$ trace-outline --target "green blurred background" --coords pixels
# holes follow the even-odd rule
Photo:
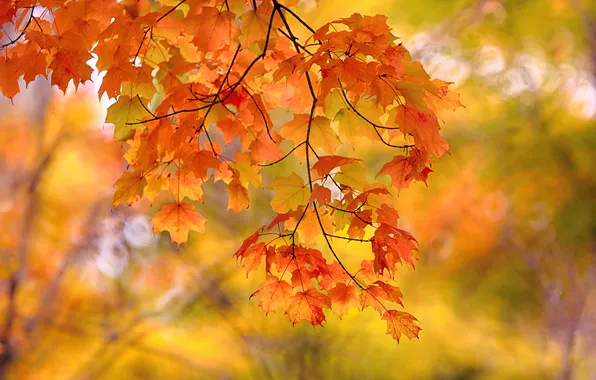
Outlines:
[[[13,221],[22,219],[23,205],[35,204],[35,222],[27,244],[31,254],[32,272],[19,301],[25,306],[20,320],[19,355],[10,375],[19,379],[187,379],[555,379],[596,379],[596,44],[596,4],[587,0],[369,1],[302,1],[304,17],[314,26],[354,13],[386,15],[394,31],[432,76],[453,82],[466,108],[444,116],[443,134],[451,145],[450,154],[434,164],[427,186],[419,182],[400,194],[398,205],[404,225],[420,242],[420,262],[415,271],[404,267],[397,277],[407,310],[421,320],[420,340],[396,342],[385,334],[385,324],[371,311],[352,310],[341,321],[330,312],[322,329],[304,323],[294,326],[281,314],[267,316],[249,296],[263,279],[263,272],[246,277],[231,256],[244,238],[270,218],[269,193],[258,193],[251,209],[236,215],[225,211],[227,199],[218,197],[219,187],[209,183],[202,211],[211,218],[206,235],[191,234],[190,243],[178,251],[166,235],[154,239],[148,219],[153,207],[148,203],[112,210],[110,204],[111,186],[122,170],[121,146],[109,140],[110,131],[101,127],[106,101],[98,102],[91,86],[75,95],[59,96],[41,80],[15,99],[15,105],[0,99],[0,197],[2,279],[7,277],[14,264],[12,253],[24,238]],[[43,174],[38,193],[31,195],[19,190],[20,177],[33,175],[34,162],[61,133],[69,133],[68,143],[61,145]],[[363,257],[368,249],[353,243],[339,248],[343,255]],[[375,167],[391,158],[375,148],[364,153]]]

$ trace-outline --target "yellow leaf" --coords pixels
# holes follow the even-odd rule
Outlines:
[[[271,206],[274,211],[280,213],[285,213],[291,210],[297,210],[299,207],[307,204],[309,196],[309,191],[302,178],[295,173],[288,177],[279,177],[268,187],[275,191],[275,195],[271,202]]]
[[[143,195],[146,198],[152,203],[162,190],[167,190],[168,188],[169,180],[166,175],[159,175],[150,176],[146,177],[147,185],[144,190]]]
[[[240,18],[242,23],[240,27],[241,35],[239,38],[243,46],[248,47],[257,42],[262,49],[266,40],[270,17],[268,15],[256,13],[253,9],[243,14]]]
[[[151,116],[144,108],[137,97],[131,98],[125,95],[121,95],[116,102],[109,107],[107,112],[106,121],[115,125],[114,134],[115,138],[122,141],[132,137],[136,128],[144,128],[143,124],[131,125],[127,124],[141,121],[145,118]],[[143,99],[144,104],[148,104],[148,99]]]
[[[120,204],[125,202],[131,204],[137,200],[137,197],[142,197],[144,188],[147,184],[147,180],[140,174],[135,172],[125,172],[118,180],[115,185],[116,186],[116,190],[112,200],[113,206],[117,206]]]
[[[331,126],[331,120],[323,116],[315,116],[312,121],[310,127],[309,144],[316,150],[321,149],[330,154],[334,154],[337,148],[341,143],[337,135]],[[294,120],[282,126],[280,132],[283,137],[293,141],[297,144],[301,143],[306,140],[310,116],[307,114],[294,115]]]

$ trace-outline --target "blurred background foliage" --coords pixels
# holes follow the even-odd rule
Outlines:
[[[227,202],[218,185],[209,184],[201,210],[210,220],[205,234],[191,234],[190,243],[178,251],[167,236],[154,237],[147,219],[159,202],[111,209],[112,184],[125,168],[121,156],[125,148],[112,141],[109,126],[102,126],[107,99],[97,102],[93,83],[75,94],[57,94],[43,80],[32,84],[14,102],[0,99],[0,261],[2,315],[12,306],[8,278],[25,256],[30,270],[15,299],[18,307],[11,339],[17,355],[7,374],[10,379],[161,379],[168,378],[343,379],[596,379],[596,133],[596,4],[587,0],[367,1],[303,1],[303,13],[313,26],[354,13],[386,15],[396,34],[434,76],[454,82],[467,108],[445,117],[444,134],[452,146],[450,155],[435,163],[427,186],[418,182],[396,198],[404,227],[420,241],[420,262],[415,271],[404,267],[397,278],[408,309],[422,322],[421,339],[396,345],[374,313],[353,310],[341,320],[329,312],[324,329],[301,324],[294,327],[280,314],[267,316],[248,297],[262,280],[263,272],[247,278],[231,257],[243,238],[268,220],[270,193],[258,192],[249,210],[236,215],[225,211]],[[375,167],[389,159],[390,153],[373,145],[357,152]],[[339,250],[347,258],[368,255],[368,248],[351,242]],[[272,177],[290,168],[290,161],[271,171]]]

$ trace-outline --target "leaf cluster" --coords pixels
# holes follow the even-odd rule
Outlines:
[[[152,201],[163,191],[172,197],[152,219],[154,233],[168,231],[174,243],[186,243],[190,231],[204,232],[206,220],[193,203],[203,201],[203,183],[223,181],[228,191],[228,209],[238,212],[250,206],[249,193],[262,186],[262,168],[276,165],[291,156],[299,158],[305,170],[276,178],[268,187],[274,191],[272,221],[247,238],[235,254],[249,272],[265,263],[267,278],[255,294],[266,314],[282,307],[294,324],[304,319],[317,326],[325,320],[324,309],[332,309],[341,316],[351,307],[375,309],[387,323],[387,332],[399,341],[400,336],[417,337],[420,330],[413,315],[390,308],[401,303],[402,292],[392,284],[399,263],[416,264],[417,242],[411,234],[398,227],[399,215],[393,204],[395,191],[428,178],[433,155],[440,158],[450,147],[440,134],[439,110],[460,107],[459,96],[448,89],[449,83],[432,79],[391,32],[385,17],[355,14],[314,29],[293,10],[296,1],[184,0],[134,0],[114,1],[22,0],[0,4],[0,22],[10,22],[15,34],[2,46],[6,53],[0,64],[0,91],[9,98],[17,94],[20,76],[28,83],[38,75],[51,75],[52,83],[65,91],[71,82],[75,87],[91,79],[93,71],[88,62],[95,57],[97,69],[105,73],[98,93],[116,99],[108,110],[107,122],[114,124],[115,137],[130,146],[125,156],[129,168],[116,183],[113,205],[131,204],[142,198]],[[376,174],[390,176],[392,185],[368,180],[366,162],[336,153],[341,145],[359,146],[370,141],[400,152]],[[348,269],[333,247],[339,241],[370,244],[372,256],[363,260],[358,270]],[[283,108],[292,113],[292,120],[280,126],[273,121],[271,110]],[[328,258],[317,247],[317,238],[323,238]]]

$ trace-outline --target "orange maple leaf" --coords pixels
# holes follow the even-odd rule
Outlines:
[[[177,242],[179,246],[187,241],[189,231],[192,230],[203,233],[206,220],[200,213],[196,211],[193,205],[189,203],[178,203],[176,202],[162,205],[161,210],[151,218],[154,233],[158,233],[166,230],[169,231],[172,241]]]
[[[322,309],[325,308],[329,308],[331,304],[328,296],[322,293],[313,288],[306,291],[296,293],[292,298],[291,305],[287,308],[286,313],[294,325],[302,320],[308,320],[313,326],[320,325],[326,319]]]
[[[277,307],[282,306],[286,308],[289,306],[292,294],[292,288],[290,284],[283,280],[281,280],[277,277],[272,275],[268,275],[266,280],[257,291],[253,293],[250,297],[256,296],[260,298],[259,306],[268,314],[275,311]]]
[[[337,313],[340,318],[352,307],[358,308],[361,303],[355,286],[351,284],[347,285],[343,283],[338,283],[336,286],[328,291],[328,295],[330,299],[331,303],[332,310]]]
[[[418,338],[418,333],[422,329],[415,324],[417,320],[415,317],[408,313],[395,310],[387,310],[383,315],[382,319],[387,321],[387,334],[392,336],[399,344],[400,336],[404,335],[410,339]]]

